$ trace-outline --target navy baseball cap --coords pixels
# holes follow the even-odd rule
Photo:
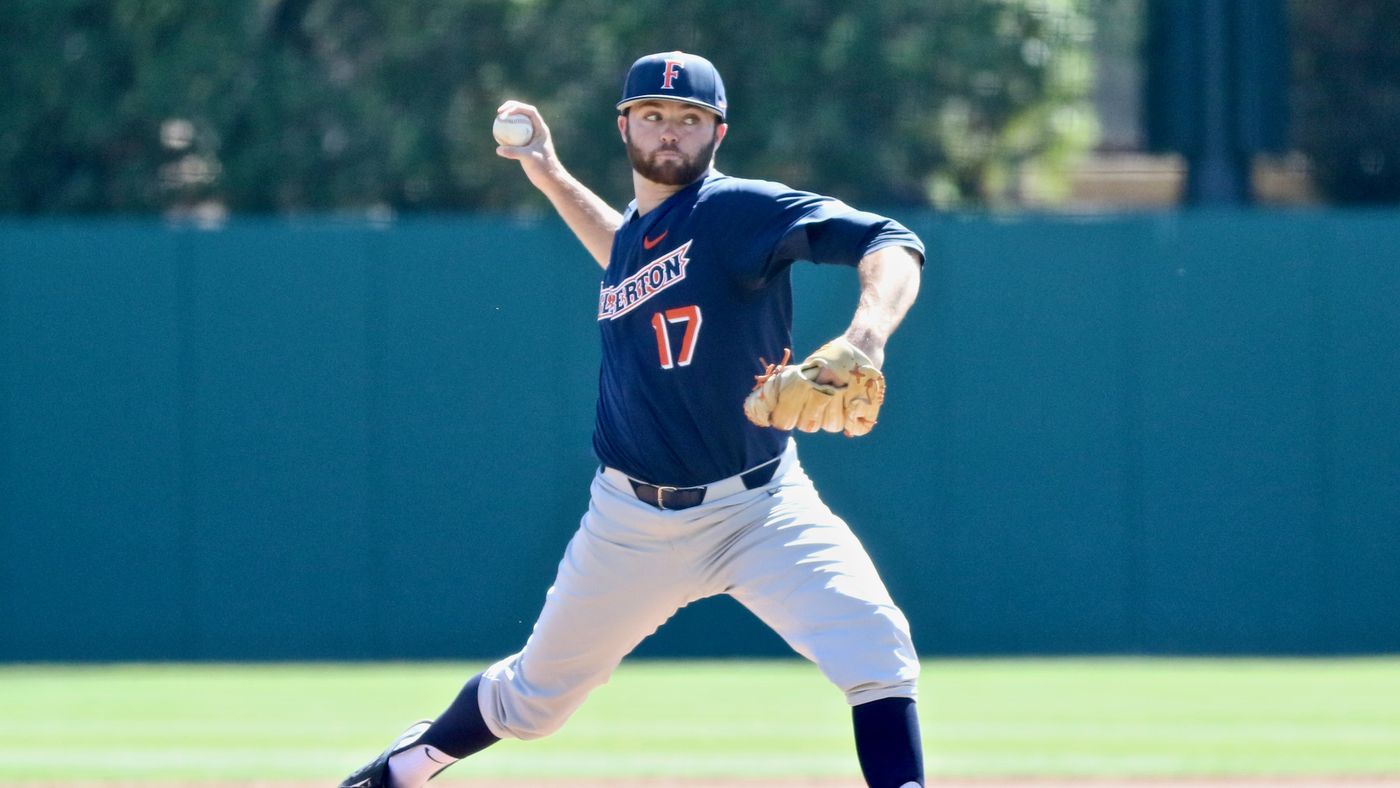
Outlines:
[[[647,100],[674,100],[699,106],[718,114],[721,121],[725,118],[727,107],[724,85],[718,71],[710,61],[697,55],[674,51],[645,56],[637,60],[629,70],[623,87],[622,98],[616,106],[620,112],[632,104]]]

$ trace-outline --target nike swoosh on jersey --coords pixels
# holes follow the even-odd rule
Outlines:
[[[669,234],[669,228],[659,236],[654,239],[648,238],[644,236],[643,241],[644,250],[651,250],[663,240]]]

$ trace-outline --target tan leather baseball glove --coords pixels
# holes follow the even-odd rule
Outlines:
[[[791,352],[785,349],[783,360],[775,364],[767,364],[763,374],[755,376],[756,384],[744,403],[745,414],[755,425],[785,430],[842,432],[849,437],[867,434],[875,425],[885,392],[885,378],[865,353],[842,337],[827,343],[808,356],[801,364],[787,365]],[[817,383],[823,369],[832,371],[831,382]]]

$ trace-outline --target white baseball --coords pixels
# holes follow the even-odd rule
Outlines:
[[[523,146],[528,144],[534,136],[534,128],[530,118],[522,114],[506,114],[495,117],[492,130],[494,138],[502,146]]]

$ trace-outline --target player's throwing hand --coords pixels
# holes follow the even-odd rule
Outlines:
[[[507,116],[521,116],[528,120],[534,134],[522,145],[498,145],[496,152],[500,157],[520,161],[528,174],[536,166],[546,165],[557,160],[549,128],[535,106],[514,100],[508,100],[497,109],[497,119]]]

